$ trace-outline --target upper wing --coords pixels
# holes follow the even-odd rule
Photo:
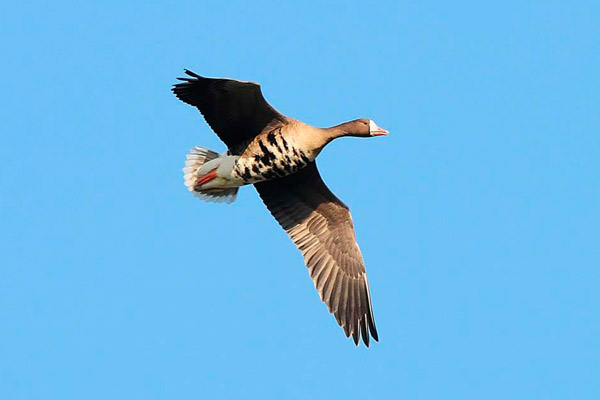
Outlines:
[[[378,336],[374,322],[369,289],[363,259],[355,238],[354,228],[349,210],[327,187],[322,180],[314,162],[296,173],[285,177],[255,184],[258,193],[269,210],[303,254],[307,267],[321,298],[326,304],[330,312],[334,314],[339,325],[343,327],[347,337],[352,335],[357,346],[361,334],[364,344],[369,346],[369,333],[377,342]]]
[[[206,78],[198,75],[188,70],[184,71],[193,78],[177,78],[185,82],[174,85],[172,90],[179,99],[199,109],[213,130],[229,148],[233,148],[252,139],[261,132],[268,125],[285,123],[287,119],[266,102],[261,92],[260,86],[256,83],[227,79]]]

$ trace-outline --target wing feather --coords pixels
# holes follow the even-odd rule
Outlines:
[[[206,78],[185,69],[186,74],[191,77],[178,78],[182,83],[175,84],[172,89],[177,98],[195,107],[200,111],[211,128],[229,148],[233,154],[239,154],[252,139],[268,127],[272,129],[287,122],[287,118],[272,107],[264,98],[259,84],[231,79],[215,78]]]
[[[378,341],[374,322],[371,302],[363,259],[356,241],[351,215],[346,205],[339,200],[327,187],[322,180],[314,162],[297,173],[281,178],[255,184],[256,189],[269,210],[303,254],[308,270],[322,301],[326,303],[328,310],[334,314],[337,322],[344,330],[347,337],[351,337],[357,345],[361,338],[367,347],[369,343],[369,335]]]

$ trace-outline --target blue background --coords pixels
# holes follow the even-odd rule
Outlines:
[[[600,217],[600,6],[598,2],[523,1],[484,2],[176,2],[55,2],[5,3],[0,21],[2,107],[0,111],[0,399],[346,398],[490,398],[600,399],[599,227]],[[337,140],[321,154],[319,164],[325,180],[335,193],[350,206],[367,267],[381,342],[368,349],[354,347],[320,302],[298,251],[265,209],[252,188],[244,188],[233,206],[199,202],[183,186],[181,169],[188,149],[196,144],[222,151],[224,147],[195,110],[177,100],[169,90],[184,67],[208,76],[224,76],[261,82],[266,98],[281,112],[320,127],[359,117],[371,118],[392,132],[388,138]]]

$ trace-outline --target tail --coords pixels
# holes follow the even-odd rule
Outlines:
[[[229,188],[221,190],[195,190],[194,186],[199,177],[196,174],[202,165],[211,160],[218,158],[219,154],[208,149],[197,146],[191,149],[186,158],[186,165],[183,169],[184,175],[184,182],[189,191],[196,197],[203,200],[213,202],[220,202],[231,203],[236,199],[238,188]]]

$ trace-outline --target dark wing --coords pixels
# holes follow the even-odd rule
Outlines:
[[[378,336],[374,322],[369,289],[363,258],[356,242],[352,219],[348,208],[327,187],[321,178],[315,163],[311,162],[308,166],[296,173],[285,177],[255,184],[258,193],[269,210],[303,254],[307,267],[321,298],[326,304],[330,312],[334,314],[339,325],[342,326],[347,337],[351,335],[358,346],[360,335],[368,348],[369,343],[369,333],[377,342]]]
[[[206,78],[198,75],[188,70],[184,71],[193,78],[177,78],[185,82],[176,84],[172,89],[177,98],[199,109],[212,129],[229,148],[234,148],[238,145],[247,142],[263,131],[265,127],[269,125],[274,127],[278,124],[285,123],[287,119],[266,102],[261,92],[260,86],[256,83],[227,79]]]

